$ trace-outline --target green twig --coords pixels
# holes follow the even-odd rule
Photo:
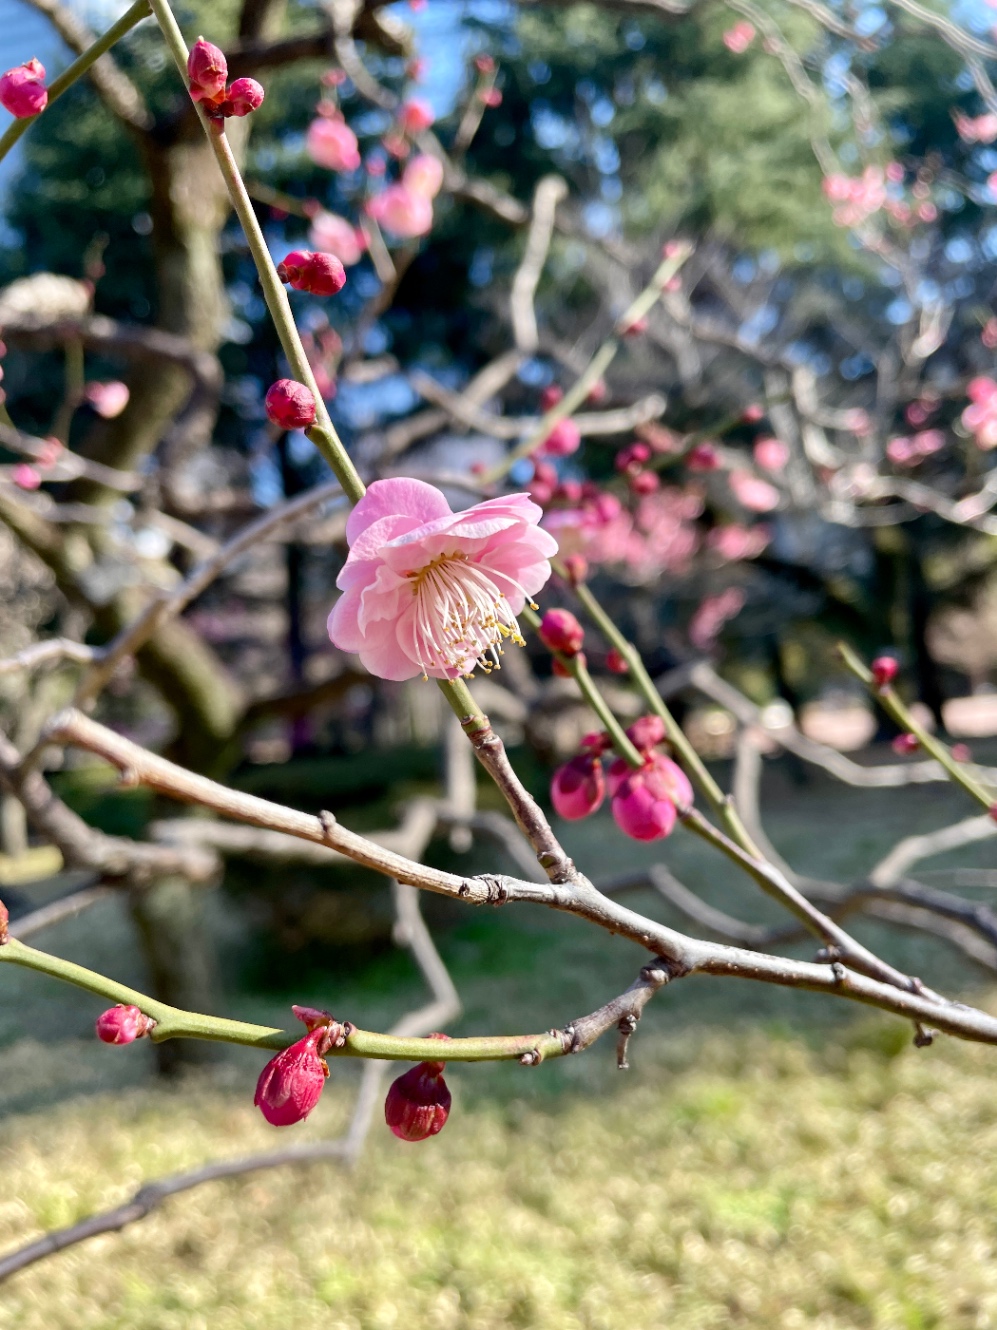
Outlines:
[[[625,732],[586,667],[579,654],[572,656],[551,650],[553,655],[576,681],[587,703],[596,715],[609,736],[617,753],[633,767],[638,768],[643,765],[642,757]],[[535,629],[539,629],[541,619],[539,615],[527,607],[521,616]]]
[[[355,504],[364,494],[365,487],[333,425],[317,385],[294,321],[287,293],[278,275],[235,158],[221,122],[210,119],[199,102],[195,107],[226,184],[232,205],[242,225],[259,277],[264,296],[292,375],[310,389],[316,402],[316,422],[305,432],[329,464],[350,501]],[[167,0],[149,0],[182,76],[186,82],[188,48]]]
[[[845,643],[838,643],[838,651],[841,659],[852,674],[868,687],[872,696],[901,729],[914,735],[922,748],[944,768],[954,783],[959,785],[989,812],[997,805],[997,796],[977,781],[964,766],[953,757],[949,748],[918,723],[893,689],[887,685],[882,687],[877,685],[870,670]]]
[[[614,332],[598,349],[587,367],[561,400],[543,415],[535,428],[493,468],[480,478],[483,485],[502,479],[517,460],[531,455],[547,438],[556,424],[569,416],[582,404],[617,354],[622,344],[620,335]],[[660,264],[649,284],[638,295],[617,322],[617,328],[624,330],[645,315],[660,298],[664,287],[685,263],[691,253],[691,247],[684,246]]]
[[[134,4],[60,75],[48,87],[48,100],[46,109],[83,75],[87,72],[94,63],[141,21],[151,14],[150,0],[137,0]],[[0,162],[27,130],[44,112],[14,120],[0,137]]]
[[[302,1037],[302,1030],[288,1031],[186,1011],[157,1000],[77,964],[40,952],[15,939],[10,939],[0,947],[0,960],[19,965],[67,982],[114,1003],[134,1005],[157,1023],[150,1036],[156,1043],[171,1038],[193,1038],[277,1050],[285,1048]],[[498,1036],[447,1040],[446,1060],[472,1062],[516,1059],[528,1054],[533,1062],[563,1054],[566,1050],[560,1036],[550,1032],[537,1035]],[[441,1052],[439,1040],[400,1037],[353,1028],[342,1047],[331,1049],[327,1055],[401,1061],[438,1060]]]

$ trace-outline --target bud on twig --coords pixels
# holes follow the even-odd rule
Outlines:
[[[155,1022],[134,1005],[119,1004],[103,1012],[97,1019],[95,1026],[97,1037],[105,1043],[120,1045],[129,1043],[148,1034],[155,1027]]]
[[[385,1120],[392,1132],[400,1139],[411,1142],[425,1140],[441,1131],[448,1118],[452,1100],[451,1094],[442,1076],[445,1062],[422,1062],[395,1080],[390,1087],[385,1102]],[[434,1038],[447,1038],[435,1034]]]
[[[0,76],[0,104],[16,118],[25,118],[33,116],[44,110],[48,102],[48,93],[44,85],[45,69],[35,57],[23,64],[10,69]]]
[[[280,379],[271,385],[266,395],[264,404],[267,417],[275,425],[282,429],[293,430],[306,428],[314,422],[316,413],[315,397],[307,386],[291,379]]]

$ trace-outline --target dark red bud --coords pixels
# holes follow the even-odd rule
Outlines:
[[[422,1141],[438,1133],[446,1123],[453,1099],[442,1075],[443,1063],[423,1062],[396,1079],[389,1088],[385,1102],[385,1120],[392,1132],[401,1139],[410,1142]]]
[[[899,755],[909,755],[917,751],[920,746],[919,741],[915,735],[911,733],[904,733],[895,737],[892,742],[892,749]]]
[[[894,657],[888,656],[881,656],[872,661],[871,671],[875,685],[882,688],[890,684],[897,676],[899,669],[898,661]]]
[[[320,1053],[326,1051],[330,1042],[329,1031],[321,1025],[278,1054],[266,1064],[258,1080],[254,1102],[268,1122],[276,1126],[292,1125],[304,1119],[317,1105],[328,1074],[328,1067]]]
[[[265,95],[263,87],[253,78],[244,77],[236,80],[228,87],[224,101],[219,109],[219,113],[224,117],[243,117],[257,110],[262,103]]]
[[[545,413],[549,411],[563,399],[564,393],[562,388],[557,385],[551,384],[544,388],[540,395],[540,408]]]
[[[136,1006],[120,1004],[103,1012],[97,1019],[95,1027],[98,1038],[105,1043],[121,1045],[129,1043],[145,1035],[153,1028],[155,1023]]]
[[[196,101],[217,99],[224,91],[228,74],[227,60],[223,52],[216,46],[200,37],[188,53],[188,73],[191,96]]]
[[[267,417],[274,425],[286,430],[293,430],[306,428],[314,422],[316,411],[315,397],[307,386],[291,379],[281,379],[272,384],[266,395],[264,404]]]
[[[321,296],[330,296],[338,293],[346,283],[345,269],[341,261],[334,255],[322,252],[292,251],[278,266],[278,275],[294,289]]]
[[[624,675],[629,673],[629,666],[626,660],[620,652],[615,648],[611,648],[607,654],[606,661],[606,666],[609,671],[616,674]]]
[[[661,718],[656,715],[646,715],[641,717],[625,730],[627,735],[636,748],[642,753],[649,751],[664,741],[666,734],[665,726]]]
[[[550,650],[569,656],[577,655],[584,643],[584,629],[575,616],[569,611],[562,609],[552,609],[543,616],[539,631],[540,638]]]

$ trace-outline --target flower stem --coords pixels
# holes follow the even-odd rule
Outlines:
[[[595,714],[608,734],[618,755],[636,769],[643,765],[642,757],[627,735],[578,654],[571,656],[554,651],[550,652],[575,680],[586,701]],[[527,607],[521,616],[534,628],[538,629],[541,622],[540,616]]]
[[[997,793],[990,791],[976,780],[965,767],[953,757],[949,748],[918,723],[891,686],[877,686],[871,672],[856,654],[844,643],[838,643],[839,656],[851,673],[869,688],[871,694],[886,713],[905,731],[914,735],[922,748],[942,766],[955,784],[959,785],[989,812],[997,803]]]
[[[355,504],[364,494],[365,487],[333,425],[318,388],[296,327],[287,293],[278,275],[229,142],[220,122],[208,117],[199,103],[196,109],[225,181],[233,208],[241,223],[258,273],[265,300],[293,376],[309,388],[316,401],[316,421],[306,432],[330,466],[350,501]],[[186,82],[188,48],[167,0],[149,0],[182,76]]]
[[[582,404],[617,354],[622,344],[621,337],[615,333],[603,342],[582,374],[559,402],[543,415],[535,428],[498,464],[481,478],[481,484],[489,484],[503,478],[518,459],[531,455],[547,438],[556,424],[569,416]],[[685,246],[665,259],[659,266],[648,285],[640,292],[618,321],[617,328],[625,328],[644,316],[659,301],[664,287],[678,271],[692,253],[691,247]]]
[[[150,0],[138,0],[60,75],[48,87],[48,98],[46,110],[104,54],[142,20],[151,14]],[[44,111],[36,115],[15,119],[0,138],[0,162],[15,144]]]
[[[741,820],[731,799],[723,792],[706,767],[659,694],[636,646],[627,639],[596,599],[587,584],[581,583],[575,587],[576,595],[586,612],[610,643],[626,661],[635,684],[650,708],[664,723],[668,739],[682,766],[712,807],[730,837],[749,855],[760,860],[764,859]]]
[[[155,1043],[172,1038],[193,1038],[277,1050],[287,1047],[301,1037],[301,1030],[288,1031],[186,1011],[162,1002],[79,965],[38,951],[12,938],[0,947],[0,962],[7,961],[72,984],[112,1002],[136,1006],[157,1023],[150,1036]],[[539,1060],[564,1054],[561,1037],[550,1032],[535,1035],[491,1036],[448,1040],[446,1047],[447,1061],[484,1061],[516,1059],[526,1054],[540,1053]],[[342,1047],[333,1049],[326,1055],[409,1061],[438,1060],[440,1053],[439,1040],[401,1037],[353,1028]]]

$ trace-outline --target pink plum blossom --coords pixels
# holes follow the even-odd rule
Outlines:
[[[113,419],[120,415],[128,404],[130,393],[128,386],[124,382],[111,380],[104,382],[92,382],[87,384],[84,390],[85,399],[97,414],[106,419]]]
[[[388,186],[384,191],[371,199],[367,206],[369,213],[385,231],[402,238],[414,238],[429,233],[433,222],[432,200],[424,194],[412,189],[402,181]]]
[[[724,562],[735,562],[756,557],[765,549],[771,538],[770,532],[763,526],[745,527],[734,522],[713,529],[706,536],[706,546]]]
[[[840,173],[832,173],[824,178],[823,189],[826,197],[836,205],[832,218],[836,224],[850,227],[859,225],[885,206],[887,201],[886,184],[886,173],[879,167],[869,165],[860,177],[850,177]]]
[[[974,118],[968,117],[957,111],[954,115],[955,125],[958,135],[964,142],[990,144],[997,138],[997,115],[990,113],[984,114]]]
[[[356,136],[343,120],[319,117],[311,123],[307,132],[305,144],[307,153],[318,166],[334,171],[349,171],[359,167],[361,160]]]
[[[725,46],[732,52],[736,54],[743,54],[752,43],[756,35],[756,30],[750,22],[740,21],[731,28],[725,31],[722,38]]]
[[[431,199],[438,194],[444,180],[444,168],[439,159],[429,154],[419,154],[409,161],[403,174],[402,183],[408,190]]]
[[[961,422],[973,434],[977,446],[984,451],[997,447],[997,381],[985,376],[977,376],[967,386],[967,394],[972,404],[962,413]]]
[[[360,231],[344,218],[336,214],[320,210],[313,216],[309,238],[310,242],[317,250],[333,254],[346,266],[351,266],[359,262],[366,248],[366,239]]]
[[[757,465],[766,471],[779,472],[783,470],[789,461],[790,453],[788,445],[783,441],[775,437],[765,437],[756,441],[753,450],[754,459]]]
[[[342,593],[327,622],[331,640],[341,650],[358,653],[364,666],[376,676],[397,681],[423,675],[450,679],[497,666],[505,640],[524,644],[516,616],[550,578],[549,558],[557,551],[557,541],[537,526],[543,511],[524,494],[496,497],[454,514],[443,494],[433,486],[415,479],[391,478],[374,482],[348,518],[346,533],[350,554],[336,582]]]
[[[707,651],[718,636],[724,624],[737,615],[745,604],[745,594],[740,588],[731,587],[714,596],[707,597],[696,610],[689,624],[689,640],[698,650]]]
[[[419,133],[427,129],[434,123],[435,115],[430,105],[423,99],[413,98],[403,104],[400,108],[398,118],[403,131],[411,135]]]
[[[735,497],[742,506],[754,512],[770,512],[778,506],[780,499],[779,491],[768,482],[745,470],[735,469],[730,472],[729,481],[731,489]]]
[[[567,456],[577,451],[581,442],[581,436],[577,424],[568,417],[555,423],[538,451],[551,456]]]

